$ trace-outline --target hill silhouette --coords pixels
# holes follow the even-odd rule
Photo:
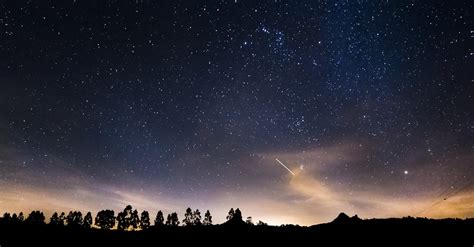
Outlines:
[[[374,246],[387,245],[423,245],[474,246],[474,219],[436,219],[405,217],[401,218],[377,219],[361,219],[356,215],[351,217],[342,212],[331,222],[306,227],[295,225],[270,226],[262,222],[253,224],[250,217],[243,221],[240,209],[230,209],[225,223],[217,225],[212,225],[212,217],[208,209],[203,220],[199,211],[188,208],[181,223],[176,213],[171,213],[165,218],[160,210],[157,214],[153,225],[150,224],[150,217],[148,212],[144,211],[140,214],[129,205],[123,211],[118,213],[117,218],[112,210],[103,210],[98,212],[93,223],[91,213],[87,213],[82,218],[82,213],[77,211],[52,215],[49,222],[45,223],[45,215],[39,211],[33,211],[26,218],[23,213],[10,215],[6,212],[0,220],[0,243],[1,247],[10,246],[78,246],[89,245],[124,246],[129,245],[154,246],[164,244],[200,244],[221,246],[230,243],[240,245],[256,244],[269,245],[305,245],[309,243],[313,245],[370,245]]]

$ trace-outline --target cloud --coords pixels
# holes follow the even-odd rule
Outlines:
[[[268,202],[273,208],[285,208],[289,204],[296,219],[303,224],[310,224],[332,220],[340,212],[345,212],[349,214],[357,214],[363,218],[384,217],[400,217],[410,215],[432,217],[461,217],[474,216],[474,201],[472,188],[468,188],[459,195],[455,195],[447,200],[439,202],[435,188],[429,190],[426,185],[434,180],[425,178],[422,172],[413,168],[413,177],[406,178],[400,177],[395,178],[400,185],[388,187],[371,183],[371,181],[356,185],[347,181],[339,181],[345,177],[330,176],[336,171],[342,169],[347,165],[359,165],[363,153],[354,152],[354,147],[359,148],[353,143],[347,142],[332,146],[316,148],[305,151],[261,154],[262,159],[266,159],[271,165],[272,159],[277,157],[285,162],[296,172],[296,176],[288,175],[282,168],[280,172],[285,175],[284,185],[280,191],[279,196]],[[440,204],[430,208],[434,201]],[[416,164],[405,164],[411,167],[417,167]],[[422,178],[425,183],[421,184],[418,177]],[[384,177],[387,181],[392,179],[389,177]],[[274,169],[280,169],[275,164]]]
[[[153,215],[159,210],[169,213],[176,211],[181,216],[187,207],[198,208],[202,211],[210,209],[216,223],[223,222],[229,209],[238,207],[242,210],[244,217],[252,215],[255,222],[259,220],[276,225],[287,223],[307,225],[330,221],[340,213],[357,214],[362,218],[385,217],[399,217],[409,215],[433,217],[474,217],[474,192],[470,186],[460,191],[463,180],[454,186],[451,192],[459,190],[459,194],[449,193],[445,201],[438,193],[446,189],[442,186],[430,186],[436,180],[431,176],[440,177],[443,172],[432,169],[428,175],[423,169],[415,164],[405,164],[411,168],[409,178],[401,174],[397,177],[382,177],[383,183],[374,184],[371,180],[351,181],[351,175],[339,176],[341,169],[354,168],[353,172],[366,172],[361,164],[367,152],[367,145],[346,141],[338,144],[299,151],[262,153],[245,160],[245,164],[237,164],[246,171],[238,175],[248,179],[242,188],[233,185],[241,179],[227,181],[222,186],[214,184],[198,189],[191,195],[185,193],[179,188],[161,187],[158,182],[142,188],[136,177],[130,177],[123,181],[110,181],[89,176],[82,171],[69,166],[62,160],[54,156],[49,157],[55,169],[47,170],[45,174],[39,173],[37,168],[43,165],[20,167],[14,164],[31,157],[16,150],[3,150],[0,154],[5,166],[9,173],[5,173],[0,183],[4,189],[0,193],[0,208],[4,211],[16,212],[21,211],[27,213],[38,208],[49,215],[54,211],[78,210],[95,212],[107,208],[119,211],[129,204],[140,210],[148,210]],[[275,158],[279,158],[295,172],[295,177],[275,162]],[[461,156],[453,161],[469,163],[473,155]],[[410,162],[419,162],[415,159]],[[470,170],[465,170],[468,175]]]
[[[307,172],[317,172],[330,170],[340,168],[340,165],[343,165],[348,162],[355,162],[360,160],[362,145],[352,142],[347,141],[339,144],[305,150],[289,152],[276,152],[260,154],[258,156],[273,165],[275,158],[281,160],[286,164],[292,167],[292,170],[301,167],[302,164]]]

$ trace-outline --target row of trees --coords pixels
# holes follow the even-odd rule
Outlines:
[[[92,223],[92,216],[90,212],[89,212],[83,217],[81,212],[79,211],[72,211],[66,216],[64,212],[63,211],[60,215],[56,212],[51,216],[49,225],[60,226],[65,226],[65,225],[73,227],[78,227],[82,226],[87,228],[91,227]]]
[[[146,229],[151,226],[149,211],[142,211],[140,215],[137,210],[133,210],[132,206],[128,205],[123,211],[118,213],[116,217],[113,210],[103,210],[98,212],[94,222],[96,226],[103,229],[113,229],[116,224],[118,230],[125,230]],[[194,212],[191,208],[187,208],[183,220],[183,225],[189,226],[212,225],[212,217],[208,209],[203,219],[199,210],[197,208]],[[162,211],[161,210],[157,212],[154,222],[155,227],[165,226],[176,226],[180,225],[180,221],[176,212],[167,215],[166,220]]]
[[[99,228],[104,229],[112,229],[116,227],[120,230],[125,230],[148,229],[151,225],[149,211],[143,211],[140,213],[129,205],[115,216],[115,211],[107,209],[99,211],[94,220],[94,225]],[[59,214],[56,211],[50,218],[49,224],[53,226],[58,226],[79,227],[90,228],[93,224],[93,219],[92,215],[89,211],[83,216],[80,211],[70,211],[67,215],[63,212]],[[45,217],[43,213],[39,211],[32,211],[26,219],[22,213],[10,215],[9,213],[5,213],[0,223],[13,224],[20,223],[37,224],[45,224]],[[182,225],[187,226],[191,226],[212,225],[212,217],[208,209],[202,218],[199,208],[193,211],[189,206],[185,212],[184,217],[182,221]],[[158,227],[163,226],[179,226],[181,223],[176,212],[167,215],[166,220],[162,211],[158,211],[154,220],[154,226]],[[228,214],[226,224],[245,224],[242,218],[242,214],[240,210],[231,208]],[[245,223],[252,224],[250,216]]]

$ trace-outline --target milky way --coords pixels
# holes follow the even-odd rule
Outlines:
[[[177,211],[181,217],[186,207],[210,209],[216,222],[223,222],[228,208],[240,207],[244,215],[273,224],[291,223],[306,225],[329,221],[342,211],[365,218],[413,216],[442,217],[474,217],[474,146],[473,99],[473,1],[295,1],[135,1],[131,3],[112,1],[64,1],[53,5],[37,1],[0,2],[0,212],[40,209],[48,213],[75,209],[95,211],[103,208],[120,209],[130,204],[139,209]],[[283,169],[276,159],[285,164],[295,175]]]

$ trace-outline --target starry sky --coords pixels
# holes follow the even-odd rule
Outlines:
[[[129,203],[140,210],[148,209],[154,217],[158,209],[183,214],[186,207],[210,209],[216,223],[223,222],[229,207],[240,207],[244,216],[274,224],[290,223],[308,225],[329,221],[342,211],[365,218],[413,215],[427,217],[474,217],[474,150],[473,82],[474,22],[472,1],[347,1],[246,1],[242,0],[198,1],[109,1],[1,1],[0,9],[0,211],[14,212],[41,209],[47,213],[77,209],[96,212],[105,208],[121,210]],[[276,159],[288,167],[290,173]]]

